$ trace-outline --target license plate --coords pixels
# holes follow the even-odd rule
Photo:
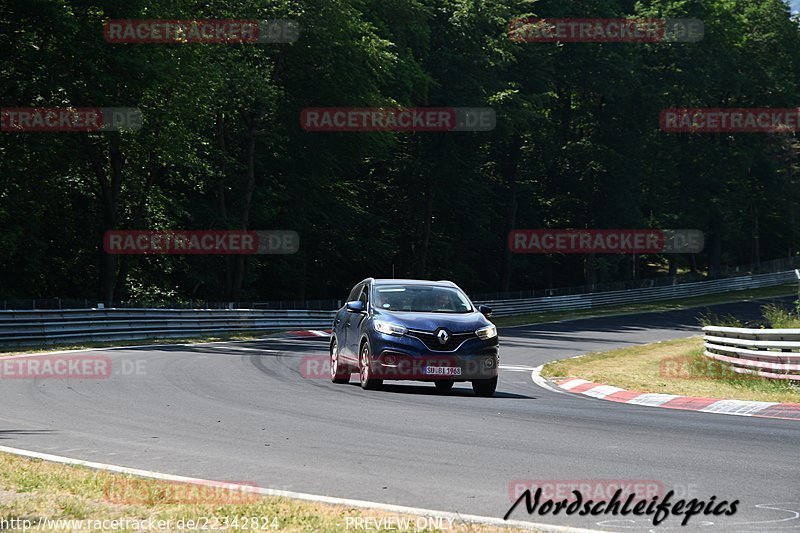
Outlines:
[[[429,366],[425,368],[425,373],[428,375],[453,376],[457,376],[461,375],[462,371],[461,367],[451,367],[433,366]]]

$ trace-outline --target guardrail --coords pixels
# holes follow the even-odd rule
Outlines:
[[[0,311],[0,345],[14,345],[19,346],[69,342],[124,340],[155,338],[170,338],[217,333],[302,329],[328,329],[331,325],[335,311],[283,310],[199,310],[139,309],[93,309],[87,310],[37,311]]]
[[[705,356],[732,365],[731,369],[738,373],[751,374],[774,379],[800,381],[800,329],[752,329],[714,326],[703,327],[704,335]]]
[[[796,281],[794,270],[776,273],[755,275],[687,283],[671,286],[614,291],[566,296],[545,297],[511,300],[500,300],[479,302],[495,308],[494,316],[509,316],[521,314],[531,314],[555,311],[589,309],[607,306],[633,303],[694,297],[739,290],[762,288],[790,283]]]
[[[215,333],[302,329],[325,329],[330,328],[335,311],[232,309],[110,309],[0,311],[0,345],[19,346],[71,342],[169,338]],[[795,279],[793,271],[739,277],[670,286],[575,295],[509,300],[495,300],[475,302],[491,306],[497,317],[558,311],[583,310],[623,304],[693,297],[729,291],[759,288],[789,283]]]

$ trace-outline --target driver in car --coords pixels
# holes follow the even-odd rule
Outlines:
[[[452,301],[448,294],[442,291],[437,291],[435,297],[435,305],[433,306],[435,311],[454,311],[452,305]]]

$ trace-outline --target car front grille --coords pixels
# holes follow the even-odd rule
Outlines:
[[[407,336],[416,338],[423,342],[427,348],[433,351],[452,351],[459,347],[463,342],[471,338],[478,338],[474,332],[460,333],[451,333],[449,339],[446,344],[441,344],[436,336],[436,332],[432,332],[413,330],[408,330]]]

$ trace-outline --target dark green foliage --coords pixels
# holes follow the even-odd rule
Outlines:
[[[800,101],[800,29],[780,0],[659,0],[651,2],[563,0],[317,0],[265,2],[2,0],[2,106],[139,106],[146,120],[141,131],[121,133],[2,133],[0,180],[0,299],[47,297],[156,301],[160,299],[254,300],[344,297],[352,283],[367,276],[451,278],[473,293],[578,285],[659,275],[696,267],[716,276],[723,267],[796,255],[800,246],[800,144],[792,134],[667,134],[659,131],[659,111],[666,107],[796,107]],[[693,258],[685,256],[512,256],[505,248],[509,228],[696,228],[706,232],[706,250]],[[293,229],[301,235],[301,252],[292,256],[108,256],[102,253],[101,237],[107,229]],[[433,133],[305,133],[298,117],[304,107],[492,106],[499,122],[493,132]],[[505,35],[509,18],[532,15],[547,17],[695,17],[705,21],[705,39],[698,43],[514,43]],[[103,39],[102,22],[110,18],[182,18],[297,19],[301,37],[294,44],[109,44]]]

